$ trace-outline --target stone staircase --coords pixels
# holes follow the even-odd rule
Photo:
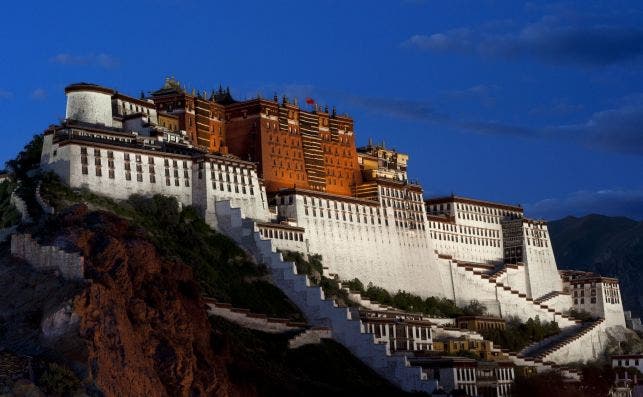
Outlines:
[[[453,260],[448,260],[455,271],[468,279],[472,287],[477,287],[486,292],[500,302],[500,307],[502,311],[501,315],[502,317],[515,315],[524,320],[538,316],[541,320],[557,322],[561,329],[572,326],[581,321],[577,320],[544,304],[536,303],[532,298],[528,298],[525,293],[520,292],[498,281],[490,275],[471,267]],[[520,308],[519,311],[514,308]]]
[[[500,281],[506,276],[507,272],[507,266],[503,264],[503,265],[489,273],[485,273],[489,276],[489,279]]]
[[[294,262],[285,262],[281,254],[276,251],[271,241],[261,237],[254,221],[243,217],[239,208],[233,208],[228,200],[216,202],[215,208],[219,230],[228,235],[260,263],[266,264],[271,274],[273,282],[297,305],[312,326],[327,327],[331,330],[333,338],[347,348],[351,353],[376,372],[396,386],[406,391],[421,391],[432,393],[437,387],[437,380],[428,380],[420,367],[411,366],[406,355],[391,355],[388,345],[375,343],[374,335],[366,333],[364,324],[352,314],[348,308],[340,307],[331,299],[325,299],[323,290],[318,286],[314,285],[305,274],[298,274]]]
[[[561,292],[558,291],[552,291],[538,298],[534,299],[534,302],[539,304],[544,302],[555,297],[556,296]]]
[[[207,297],[203,297],[207,307],[208,315],[215,315],[226,319],[245,328],[247,328],[273,334],[302,331],[306,328],[306,324],[301,322],[294,322],[284,318],[277,318],[269,317],[263,314],[253,313],[248,309],[236,308],[227,303],[222,303]]]
[[[507,355],[508,359],[516,365],[534,367],[539,372],[551,370],[559,370],[567,379],[576,380],[580,380],[580,374],[574,369],[559,365],[552,361],[545,361],[545,357],[540,354],[540,350],[544,352],[546,348],[535,351],[539,342],[536,342],[517,353],[510,351],[499,346],[494,347],[492,351]],[[453,325],[455,323],[454,319],[426,318],[435,323],[432,327],[434,335],[438,337],[465,337],[471,339],[484,340],[483,336],[477,332],[458,328]],[[346,287],[343,288],[349,292],[349,298],[354,302],[368,309],[386,311],[395,309],[389,306],[379,304],[377,301],[364,298],[357,292],[351,291]],[[558,342],[564,342],[571,339],[584,328],[582,324],[576,324],[567,328],[569,332],[565,333],[563,337],[559,337],[560,334],[550,337]],[[533,351],[537,354],[529,354]]]
[[[467,279],[472,288],[476,288],[478,292],[485,291],[489,294],[495,295],[495,299],[499,302],[502,316],[515,315],[524,321],[537,316],[543,321],[555,321],[561,329],[561,333],[539,343],[539,347],[532,346],[530,351],[520,353],[511,353],[510,358],[518,365],[524,362],[530,362],[535,363],[537,367],[559,368],[557,365],[579,361],[585,361],[597,358],[602,352],[607,342],[607,338],[603,332],[606,326],[604,320],[597,320],[588,327],[579,320],[565,314],[554,307],[543,302],[558,296],[567,295],[563,292],[551,295],[540,303],[536,302],[522,293],[493,279],[488,275],[464,264],[451,260],[451,265],[455,271]]]
[[[526,357],[530,357],[544,359],[550,354],[565,345],[583,336],[602,323],[605,320],[601,319],[591,323],[581,323],[563,330],[557,334],[534,343],[526,347],[519,352],[517,356]]]
[[[295,349],[305,345],[314,344],[320,344],[322,339],[332,339],[332,330],[328,327],[312,327],[297,335],[293,338],[289,340],[288,345],[289,349]]]
[[[580,324],[576,332],[571,333],[567,332],[562,332],[558,335],[546,339],[533,346],[527,346],[526,354],[537,359],[556,362],[558,363],[562,362],[585,361],[587,350],[591,350],[592,358],[597,358],[602,352],[602,348],[607,341],[606,335],[601,340],[601,334],[605,327],[605,319],[599,319],[593,322]],[[597,341],[592,341],[592,339],[600,339]]]

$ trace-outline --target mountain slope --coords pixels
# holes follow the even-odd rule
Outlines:
[[[568,217],[555,221],[549,222],[549,230],[557,262],[560,269],[571,269],[591,271],[606,276],[619,278],[625,310],[632,310],[634,316],[643,316],[643,293],[640,288],[643,284],[643,222],[639,222],[623,217],[611,217],[593,214],[582,217]]]

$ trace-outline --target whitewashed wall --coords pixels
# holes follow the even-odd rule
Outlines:
[[[396,226],[394,215],[375,204],[355,202],[345,202],[293,193],[286,196],[278,196],[278,207],[279,215],[297,220],[297,225],[305,229],[309,252],[322,255],[324,265],[329,273],[338,274],[341,279],[359,278],[365,285],[371,282],[395,292],[399,289],[424,296],[449,296],[451,291],[448,269],[438,265],[437,257],[425,230]]]
[[[205,168],[199,168],[200,164],[190,157],[160,152],[151,152],[141,153],[118,147],[103,148],[94,146],[90,143],[52,144],[52,135],[46,135],[41,160],[42,169],[55,172],[67,184],[73,188],[87,188],[96,193],[116,199],[123,200],[134,194],[149,196],[156,194],[175,197],[182,205],[193,205],[203,211],[206,221],[214,225],[214,210],[216,201],[230,199],[234,205],[240,207],[245,215],[256,219],[265,220],[269,219],[265,190],[257,177],[255,169],[238,163],[212,157],[210,161],[201,162]],[[129,163],[129,172],[125,167]],[[213,176],[212,167],[216,168]]]
[[[74,91],[67,93],[66,112],[66,119],[70,119],[95,124],[101,124],[108,127],[112,127],[112,109],[111,94],[93,91]]]

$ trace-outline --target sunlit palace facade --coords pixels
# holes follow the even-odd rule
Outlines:
[[[217,227],[216,202],[229,199],[245,216],[256,221],[258,231],[280,248],[322,256],[326,274],[345,280],[355,278],[395,291],[399,289],[424,296],[443,296],[463,305],[475,298],[486,306],[489,314],[553,320],[563,327],[574,323],[563,314],[574,305],[556,266],[546,222],[526,218],[522,207],[457,196],[424,199],[422,187],[408,178],[408,155],[372,142],[358,148],[352,118],[313,104],[302,107],[287,98],[235,100],[228,89],[189,92],[173,79],[167,79],[160,90],[135,98],[96,84],[80,83],[67,86],[66,120],[45,130],[41,168],[52,171],[73,188],[85,188],[121,200],[133,194],[161,194],[176,197],[180,204],[195,206],[213,227]],[[624,325],[621,302],[611,309],[604,326]],[[596,315],[605,317],[598,305]],[[547,300],[550,307],[535,303]]]

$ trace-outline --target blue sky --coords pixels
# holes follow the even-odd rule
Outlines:
[[[575,2],[465,1],[299,1],[213,2],[182,0],[150,1],[71,2],[13,2],[3,7],[2,41],[4,49],[0,55],[0,112],[3,116],[4,144],[0,149],[0,160],[12,158],[29,137],[64,117],[64,85],[82,80],[103,84],[132,95],[158,88],[170,74],[190,87],[209,90],[223,84],[239,99],[277,94],[303,99],[309,96],[355,118],[358,143],[365,144],[370,137],[411,155],[410,174],[423,184],[427,196],[451,193],[523,205],[531,216],[552,219],[568,215],[595,213],[643,218],[643,5],[638,1]]]

